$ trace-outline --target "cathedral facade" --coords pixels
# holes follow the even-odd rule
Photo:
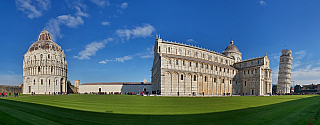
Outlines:
[[[159,36],[155,39],[154,54],[154,59],[151,71],[152,71],[152,85],[153,93],[168,96],[176,96],[183,95],[187,96],[196,95],[229,95],[233,94],[242,95],[269,95],[272,91],[272,72],[269,66],[269,60],[267,56],[246,60],[242,61],[242,54],[236,46],[231,41],[229,46],[222,52],[222,54],[198,47],[188,45],[179,43],[162,40]]]
[[[35,42],[30,46],[28,50],[24,56],[23,65],[23,81],[24,85],[23,92],[25,94],[31,94],[32,92],[36,94],[42,94],[57,93],[66,92],[67,68],[67,64],[66,57],[63,51],[59,45],[52,41],[50,34],[44,29],[40,34],[37,42]]]

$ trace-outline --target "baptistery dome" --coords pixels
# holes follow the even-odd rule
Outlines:
[[[37,42],[34,43],[29,47],[28,52],[32,52],[33,51],[42,49],[43,50],[50,50],[48,49],[55,51],[62,51],[60,46],[54,42],[53,42],[49,33],[45,30],[43,30],[40,34]]]
[[[49,33],[49,32],[44,29],[40,34],[38,40],[31,45],[25,55],[24,54],[23,66],[24,94],[31,94],[32,92],[38,94],[47,94],[52,93],[58,94],[66,91],[67,69],[67,64],[66,57],[63,50],[61,48],[57,43],[53,42]]]

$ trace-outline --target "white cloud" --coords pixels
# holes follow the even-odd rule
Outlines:
[[[100,61],[99,63],[104,64],[108,63],[105,61]]]
[[[41,16],[42,16],[43,11],[48,10],[51,6],[51,1],[49,0],[38,0],[34,1],[28,0],[15,0],[15,4],[16,4],[18,10],[20,10],[29,16],[28,17],[28,18],[33,19],[33,18],[37,18]]]
[[[86,44],[85,50],[82,51],[77,54],[80,56],[74,56],[74,58],[77,58],[81,60],[86,59],[90,59],[90,55],[91,56],[95,55],[97,51],[105,47],[105,43],[106,44],[109,42],[113,41],[113,38],[109,38],[102,41],[98,42],[95,42],[97,41],[91,43],[87,45]]]
[[[75,15],[79,16],[88,17],[90,15],[87,13],[83,12],[79,6],[76,6],[75,8],[77,11]]]
[[[143,26],[141,27],[139,26],[134,29],[120,29],[116,30],[116,34],[122,39],[125,37],[127,41],[131,38],[142,37],[146,37],[151,36],[151,34],[155,31],[154,27],[149,24],[143,24]]]
[[[16,74],[15,73],[9,70],[6,70],[12,74]]]
[[[66,25],[66,26],[71,28],[75,28],[79,25],[83,25],[84,23],[84,22],[80,16],[74,17],[69,14],[67,15],[63,15],[56,17],[58,18],[53,18],[49,20],[50,21],[46,23],[47,32],[48,30],[49,32],[50,33],[53,40],[54,41],[56,41],[56,37],[62,38],[64,36],[61,33],[60,25],[62,24]]]
[[[109,26],[110,24],[110,23],[106,21],[107,22],[101,22],[101,25],[105,25]]]
[[[16,75],[12,74],[14,75],[10,75],[2,74],[0,76],[0,85],[14,85],[16,86],[23,83],[23,81],[22,78],[23,80],[22,74]]]
[[[96,4],[100,7],[103,8],[107,5],[108,6],[110,6],[109,0],[105,1],[107,0],[89,0],[93,3]]]
[[[123,9],[127,8],[128,7],[128,3],[124,2],[125,3],[122,3],[120,7]]]
[[[192,39],[188,39],[187,42],[188,43],[198,43],[196,41]]]
[[[108,62],[112,61],[114,60],[110,60],[106,59],[106,60],[101,61],[98,63],[105,64]]]
[[[139,54],[141,58],[152,58],[154,54],[153,48],[155,47],[153,46],[147,48],[147,52],[146,52]]]
[[[307,65],[306,67],[302,68],[299,69],[292,72],[292,77],[291,81],[295,81],[296,86],[297,84],[301,85],[315,83],[320,84],[320,67],[313,67],[313,69],[311,65]]]
[[[260,2],[259,0],[260,5],[263,6],[267,5],[266,2],[265,2],[261,0]]]
[[[293,53],[298,56],[294,58],[297,59],[298,59],[298,60],[303,58],[304,56],[305,58],[306,52],[305,50],[303,50]]]
[[[68,49],[64,51],[69,52],[73,49]]]
[[[60,27],[60,22],[56,19],[51,19],[46,23],[46,27],[47,31],[49,31],[50,34],[53,41],[56,41],[56,37],[62,38],[63,35],[59,32],[61,32]]]
[[[113,61],[117,62],[121,62],[124,63],[124,61],[130,60],[137,56],[141,57],[142,58],[152,58],[153,56],[153,52],[154,54],[153,50],[153,46],[151,46],[147,48],[147,52],[136,53],[136,54],[124,56],[124,57],[115,58],[114,60],[109,60],[107,59],[99,62],[99,63],[103,64],[107,64],[105,63]]]
[[[125,57],[117,58],[114,60],[120,62],[124,63],[124,61],[130,60],[134,58],[131,56],[123,56]]]
[[[80,16],[74,17],[69,14],[67,15],[62,15],[57,17],[57,19],[58,19],[60,23],[64,24],[69,27],[72,28],[74,28],[79,25],[82,25],[84,22]]]

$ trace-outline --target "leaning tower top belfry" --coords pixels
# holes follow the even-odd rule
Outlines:
[[[282,50],[282,55],[280,57],[279,67],[277,91],[278,94],[282,94],[291,93],[290,91],[291,77],[292,67],[292,63],[293,59],[291,55],[292,53],[292,51],[287,49],[283,49],[285,50]]]

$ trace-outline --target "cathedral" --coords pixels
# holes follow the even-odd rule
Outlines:
[[[269,66],[269,60],[267,55],[260,57],[246,60],[242,60],[242,54],[234,44],[233,39],[222,53],[215,52],[202,48],[184,44],[162,40],[158,35],[155,41],[153,66],[151,70],[152,74],[151,80],[153,93],[155,93],[166,96],[174,96],[213,95],[211,96],[218,95],[218,96],[225,95],[267,95],[272,94],[272,71]]]
[[[40,94],[59,93],[67,91],[66,87],[67,73],[67,64],[66,57],[63,50],[61,48],[57,43],[53,42],[51,38],[49,33],[44,29],[40,34],[37,42],[35,42],[30,46],[28,50],[24,56],[23,65],[23,84],[24,82],[23,90],[23,94],[32,94],[30,93]]]

